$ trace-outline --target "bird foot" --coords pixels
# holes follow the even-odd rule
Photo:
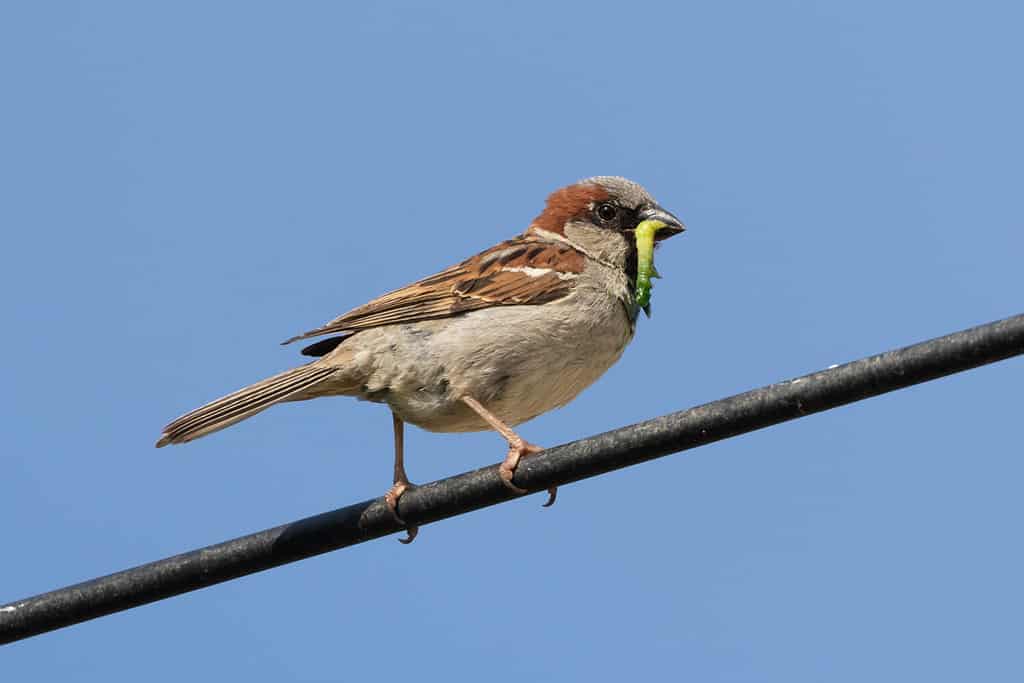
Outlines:
[[[407,537],[398,539],[400,543],[407,544],[411,543],[416,537],[418,533],[418,526],[408,526],[404,520],[398,515],[397,508],[398,502],[401,496],[408,490],[416,487],[407,481],[400,481],[394,483],[384,497],[386,504],[395,520],[400,524],[406,527]]]
[[[508,455],[499,468],[499,475],[504,485],[519,494],[524,494],[528,491],[515,485],[512,480],[519,463],[523,457],[535,454],[543,450],[542,447],[523,441],[517,443],[510,443]],[[542,507],[549,507],[554,504],[557,496],[557,487],[548,488],[549,499]]]

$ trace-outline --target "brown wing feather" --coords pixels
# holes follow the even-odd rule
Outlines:
[[[575,275],[583,271],[584,255],[564,243],[548,241],[526,234],[495,246],[461,263],[402,288],[383,295],[315,329],[289,339],[284,344],[312,337],[343,332],[351,332],[384,325],[406,323],[452,316],[469,311],[501,305],[536,305],[556,300],[570,293],[574,285]]]

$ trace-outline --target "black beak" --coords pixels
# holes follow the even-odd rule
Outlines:
[[[642,209],[638,215],[640,221],[653,220],[660,222],[664,227],[658,229],[655,233],[654,237],[656,242],[661,241],[670,237],[684,232],[686,228],[682,221],[669,212],[659,206]]]

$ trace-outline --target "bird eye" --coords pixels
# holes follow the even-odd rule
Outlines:
[[[617,207],[615,205],[608,203],[602,203],[597,207],[596,212],[599,219],[606,222],[614,220],[618,213]]]

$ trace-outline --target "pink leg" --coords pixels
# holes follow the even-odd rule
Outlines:
[[[499,468],[499,474],[504,484],[512,490],[520,494],[524,494],[528,492],[514,485],[513,480],[515,471],[522,457],[540,452],[543,448],[527,442],[496,416],[485,408],[471,396],[464,396],[460,399],[473,410],[489,425],[506,439],[509,445],[509,452]],[[549,500],[542,506],[547,507],[555,503],[557,492],[557,487],[548,488]]]
[[[393,485],[385,495],[385,501],[395,519],[404,526],[405,522],[399,516],[397,512],[398,501],[404,492],[413,486],[409,481],[404,468],[404,422],[392,412],[393,421],[395,456]],[[398,541],[404,544],[412,543],[418,532],[418,526],[408,526],[407,531],[407,537]]]

